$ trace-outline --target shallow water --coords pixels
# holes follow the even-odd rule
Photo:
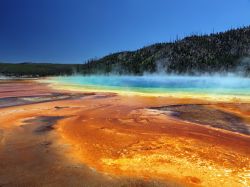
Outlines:
[[[143,94],[164,95],[164,94],[169,95],[177,94],[178,95],[211,95],[237,97],[248,97],[250,94],[250,78],[241,77],[233,76],[171,76],[163,75],[159,76],[155,75],[135,76],[96,76],[63,76],[50,78],[49,81],[58,85],[69,89],[71,88],[84,90],[99,91],[126,92],[139,93]]]
[[[249,132],[249,104],[239,104],[238,100],[229,104],[224,102],[209,103],[202,100],[139,96],[134,94],[145,94],[141,88],[157,95],[171,93],[175,97],[179,92],[181,97],[187,96],[182,91],[191,87],[190,96],[196,97],[195,86],[201,79],[190,80],[179,77],[174,78],[170,77],[168,81],[161,77],[129,77],[114,77],[57,77],[35,81],[47,81],[52,84],[39,84],[33,81],[6,80],[0,86],[0,97],[7,99],[4,103],[6,107],[1,109],[0,120],[0,143],[2,147],[0,155],[2,161],[0,171],[0,181],[15,186],[29,186],[50,185],[52,180],[54,186],[78,186],[84,184],[88,186],[137,186],[158,186],[158,181],[163,182],[162,186],[250,186],[249,173],[250,169]],[[48,85],[54,88],[70,89],[84,91],[88,90],[99,91],[105,90],[123,94],[122,90],[128,89],[129,96],[125,95],[104,93],[96,93],[89,96],[69,91],[66,92],[48,88]],[[221,79],[224,86],[219,88],[236,90],[247,89],[249,82],[240,80],[233,84],[233,80],[227,82]],[[201,83],[196,90],[211,90],[215,84],[219,84],[220,78],[208,87]],[[25,101],[17,106],[8,107],[9,99],[14,99]],[[56,122],[56,129],[47,124],[49,118],[52,126]],[[137,183],[137,179],[146,179],[145,184],[141,182]],[[43,102],[36,103],[37,99],[42,97]],[[62,100],[61,95],[70,96]],[[162,89],[155,93],[154,89]],[[113,84],[117,81],[116,86],[107,84]],[[58,173],[55,180],[54,173]],[[130,183],[123,183],[128,179]],[[179,88],[179,91],[172,91]],[[15,154],[10,155],[10,151]]]

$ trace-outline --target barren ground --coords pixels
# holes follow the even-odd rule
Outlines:
[[[217,103],[193,99],[182,99],[162,97],[136,96],[123,96],[113,93],[84,93],[53,90],[44,84],[29,80],[15,81],[6,80],[0,82],[0,186],[151,186],[250,186],[250,103]]]

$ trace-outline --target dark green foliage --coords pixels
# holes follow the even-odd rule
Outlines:
[[[158,71],[170,73],[177,73],[181,74],[186,73],[190,74],[201,73],[230,72],[236,72],[241,64],[241,59],[250,56],[250,26],[238,29],[230,30],[226,32],[208,35],[198,36],[191,36],[175,42],[173,43],[161,43],[146,47],[136,51],[130,52],[122,52],[113,54],[100,59],[87,62],[84,66],[84,73],[103,73],[132,74],[142,74],[145,72],[158,72]],[[243,69],[243,71],[248,74],[250,67]]]
[[[215,34],[198,36],[198,35],[191,36],[171,43],[159,43],[134,51],[128,51],[112,54],[96,60],[90,60],[83,64],[34,64],[30,63],[12,64],[0,63],[0,74],[12,76],[40,76],[63,75],[69,75],[74,73],[87,74],[107,74],[111,73],[120,74],[134,74],[141,75],[146,72],[149,73],[157,72],[185,74],[228,72],[236,73],[240,71],[246,75],[250,75],[250,48],[250,27],[245,27],[243,28],[231,30]]]
[[[4,63],[0,63],[0,74],[8,76],[15,76],[20,77],[18,76],[33,77],[49,76],[58,75],[69,75],[75,73],[73,72],[78,72],[82,69],[82,65],[62,64],[54,64],[26,63],[14,64]]]

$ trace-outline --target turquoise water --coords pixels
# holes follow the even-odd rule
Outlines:
[[[144,76],[66,76],[54,77],[50,79],[53,82],[58,84],[62,86],[75,87],[86,89],[97,90],[110,90],[119,92],[122,91],[144,93],[155,93],[153,94],[162,93],[160,94],[169,93],[175,93],[182,94],[180,93],[191,94],[211,94],[220,95],[243,96],[250,96],[250,80],[249,78],[233,76],[171,76],[163,75],[159,76],[155,75],[146,75]]]

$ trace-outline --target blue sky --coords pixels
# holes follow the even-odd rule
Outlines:
[[[81,63],[88,59],[103,56],[117,51],[138,49],[144,46],[158,42],[166,42],[172,39],[195,33],[210,33],[213,31],[223,31],[235,27],[246,25],[250,25],[250,0],[139,0],[0,0],[0,61],[9,62],[21,62],[25,61],[40,62],[69,63]]]

